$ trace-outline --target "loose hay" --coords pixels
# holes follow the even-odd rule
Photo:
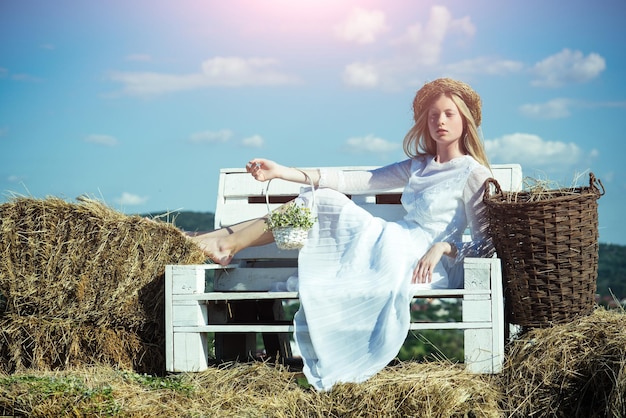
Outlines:
[[[361,384],[340,385],[331,391],[322,393],[297,385],[297,375],[280,366],[258,363],[209,369],[205,372],[182,374],[158,379],[105,367],[40,373],[36,376],[21,374],[4,377],[0,374],[0,413],[11,414],[19,411],[29,416],[52,417],[67,415],[84,416],[108,416],[112,415],[134,417],[206,416],[227,417],[401,417],[499,417],[498,392],[487,377],[466,373],[462,368],[445,363],[429,364],[406,364],[385,369],[378,377]],[[61,389],[56,391],[50,390],[50,386]]]
[[[528,417],[533,416],[592,417],[626,417],[626,316],[623,311],[609,311],[598,308],[592,315],[550,328],[531,330],[511,345],[502,378],[504,406],[508,416]]]
[[[164,298],[163,279],[165,264],[192,264],[204,262],[205,256],[199,248],[192,244],[172,225],[147,221],[141,217],[124,215],[95,200],[83,199],[73,204],[57,198],[44,199],[17,198],[0,206],[0,292],[5,299],[2,320],[0,368],[9,371],[23,367],[46,367],[46,359],[51,360],[47,367],[59,367],[96,358],[108,359],[114,364],[127,363],[146,371],[162,370],[164,363],[148,364],[164,356],[154,355],[154,346],[162,351],[164,343]],[[99,345],[96,337],[108,332],[117,333],[121,344]],[[59,348],[52,334],[61,336]],[[76,341],[80,341],[80,350],[74,349]],[[128,351],[123,355],[116,353],[119,349]],[[137,349],[136,341],[140,342],[142,349]]]
[[[40,370],[61,369],[89,364],[108,364],[130,369],[141,359],[143,364],[163,364],[163,351],[159,346],[144,343],[137,334],[120,329],[112,329],[60,318],[45,318],[34,316],[23,317],[10,314],[0,319],[0,356],[5,370],[22,370],[27,368]]]
[[[500,393],[496,386],[492,385],[489,377],[470,373],[461,365],[454,365],[443,361],[435,363],[403,363],[398,366],[387,368],[363,384],[349,384],[336,386],[327,396],[329,401],[324,401],[315,407],[322,409],[327,408],[328,416],[373,417],[405,417],[409,416],[430,417],[500,417],[499,402]]]

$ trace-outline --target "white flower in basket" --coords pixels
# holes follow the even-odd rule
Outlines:
[[[268,207],[267,230],[271,230],[278,248],[286,250],[299,249],[303,247],[308,236],[308,232],[314,225],[316,218],[312,213],[311,208],[291,202],[275,211],[270,211],[269,202],[269,196],[266,192],[266,202]],[[314,187],[312,187],[313,199],[314,203]]]

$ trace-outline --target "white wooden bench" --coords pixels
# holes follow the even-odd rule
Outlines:
[[[215,264],[166,266],[165,282],[166,370],[172,372],[202,371],[209,367],[207,333],[215,333],[215,355],[218,360],[246,360],[256,355],[256,333],[262,333],[267,353],[275,353],[284,358],[291,357],[289,339],[294,324],[282,319],[282,302],[299,298],[297,292],[271,292],[272,285],[290,277],[297,270],[297,251],[279,250],[274,244],[247,249],[237,254],[231,265],[224,267]],[[443,329],[458,329],[464,332],[464,360],[469,371],[480,373],[495,373],[501,370],[504,353],[504,306],[500,260],[495,258],[466,258],[463,264],[465,285],[463,289],[453,289],[420,291],[414,298],[462,298],[462,320],[454,322],[411,322],[410,330]],[[221,169],[219,179],[218,199],[215,216],[215,229],[267,214],[265,191],[266,184],[257,182],[244,169]],[[399,201],[402,190],[396,189],[381,193],[350,196],[352,200],[375,215],[390,220],[402,218],[404,211]],[[515,164],[492,166],[493,174],[504,190],[520,190],[522,181],[521,167]],[[278,180],[274,180],[269,191],[270,206],[274,208],[293,198],[300,192],[302,185]],[[207,270],[213,270],[213,289],[205,291]],[[344,167],[345,170],[371,169],[373,167]]]

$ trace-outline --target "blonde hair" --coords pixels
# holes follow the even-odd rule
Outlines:
[[[427,155],[435,156],[437,151],[436,143],[430,134],[428,127],[428,109],[433,101],[443,95],[449,97],[456,105],[463,118],[463,131],[460,141],[460,146],[463,153],[471,156],[484,166],[489,167],[489,163],[486,154],[483,143],[478,133],[478,127],[481,121],[481,100],[479,95],[468,85],[462,82],[447,78],[443,78],[425,84],[417,93],[413,103],[414,118],[415,124],[406,135],[403,142],[404,153],[411,158]]]

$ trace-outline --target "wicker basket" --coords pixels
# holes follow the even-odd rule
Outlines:
[[[488,210],[491,235],[498,255],[503,263],[504,283],[508,321],[522,326],[542,328],[569,321],[577,316],[589,314],[594,309],[598,259],[598,224],[597,201],[604,192],[603,184],[591,173],[589,187],[549,190],[540,199],[530,192],[503,192],[495,179],[488,179],[485,184],[484,202]],[[492,184],[496,190],[492,194]]]
[[[308,230],[298,227],[277,227],[272,229],[272,233],[274,237],[274,240],[278,248],[284,250],[295,250],[303,248],[308,237]],[[315,188],[311,178],[305,174],[306,177],[309,178],[312,192],[312,200],[310,208],[313,209],[315,206]],[[268,180],[265,193],[266,197],[266,202],[268,213],[272,213],[269,202],[269,185],[272,180]]]
[[[285,250],[299,249],[304,247],[306,240],[308,236],[308,230],[300,228],[288,227],[280,227],[272,230],[273,236],[278,248]]]

